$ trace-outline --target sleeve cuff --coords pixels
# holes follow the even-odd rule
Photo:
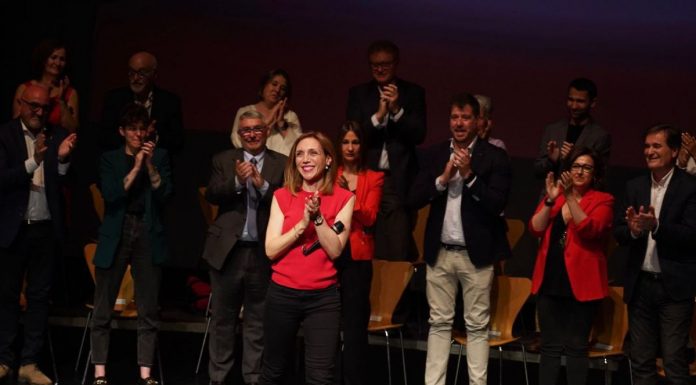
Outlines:
[[[59,175],[66,175],[70,166],[70,165],[69,161],[68,163],[59,163],[58,166],[58,171]]]
[[[441,185],[439,181],[439,177],[436,177],[435,181],[435,185],[436,189],[438,192],[442,192],[446,190],[447,188],[447,186],[443,185]]]
[[[404,112],[403,106],[396,114],[390,116],[390,119],[394,122],[398,122],[399,119],[403,116]]]
[[[381,122],[377,119],[376,114],[373,114],[371,117],[371,121],[374,127],[379,129],[385,127],[386,125],[386,118]]]
[[[25,161],[25,168],[28,174],[32,174],[39,166],[36,162],[32,156]]]
[[[260,189],[258,189],[259,192],[262,196],[266,194],[269,188],[269,182],[264,180],[264,182]]]

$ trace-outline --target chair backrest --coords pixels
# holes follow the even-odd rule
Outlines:
[[[511,250],[515,248],[516,245],[519,241],[523,235],[525,231],[525,224],[522,220],[518,219],[506,219],[508,228],[507,235],[508,240]]]
[[[89,187],[91,194],[94,209],[100,221],[103,222],[104,214],[104,201],[101,192],[96,184],[91,184]]]
[[[418,210],[417,217],[416,225],[414,226],[413,235],[417,249],[419,254],[417,260],[417,261],[422,262],[424,259],[424,242],[427,219],[429,214],[430,208],[429,204]]]
[[[123,278],[122,281],[114,308],[114,311],[121,312],[127,309],[134,301],[134,284],[130,266],[128,266]],[[84,255],[87,266],[94,283],[96,284],[95,267],[93,261],[96,252],[97,244],[95,243],[88,243],[84,248]]]
[[[206,200],[205,196],[207,188],[205,187],[198,187],[198,193],[199,203],[205,220],[207,225],[211,225],[217,217],[218,211],[218,206],[210,203]]]
[[[623,300],[623,287],[610,286],[609,295],[601,303],[594,320],[593,325],[591,346],[605,350],[622,351],[625,337],[628,330],[628,317],[627,308]]]
[[[516,317],[529,297],[531,292],[531,280],[527,278],[499,275],[494,278],[494,284],[491,293],[491,305],[490,326],[491,334],[502,339],[508,339],[513,338],[512,330]]]
[[[391,323],[394,311],[413,274],[413,265],[409,262],[377,260],[373,260],[373,274],[371,286],[370,297],[371,310],[370,321],[382,323]]]

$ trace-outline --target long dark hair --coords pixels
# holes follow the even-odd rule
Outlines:
[[[357,167],[359,171],[363,169],[365,161],[364,160],[364,150],[365,146],[364,135],[360,125],[357,121],[348,120],[342,124],[338,132],[336,144],[337,154],[339,163],[342,167],[344,165],[344,161],[342,151],[342,142],[345,137],[347,133],[352,131],[356,136],[360,143],[360,150],[358,153],[358,162]]]

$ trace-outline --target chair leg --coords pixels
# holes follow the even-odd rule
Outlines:
[[[392,385],[391,361],[390,356],[389,330],[384,330],[385,335],[386,339],[386,347],[387,357],[388,377],[388,385]]]
[[[499,385],[502,385],[502,380],[503,372],[502,368],[503,364],[502,350],[502,346],[498,346],[499,362]]]
[[[458,379],[460,368],[460,364],[463,352],[464,345],[460,343],[460,347],[458,356],[457,363],[453,385],[457,385],[458,383]]]
[[[399,335],[401,347],[402,364],[403,372],[404,385],[407,385],[407,375],[406,370],[405,353],[402,329],[400,328],[397,330],[399,331]]]
[[[605,366],[604,379],[605,385],[611,385],[612,380],[610,370],[609,372],[609,367],[607,357],[605,356],[603,360],[604,366]]]
[[[82,385],[85,385],[86,381],[87,373],[89,366],[90,361],[92,356],[92,351],[90,346],[90,349],[88,353],[86,362],[81,382]]]
[[[526,385],[529,385],[529,381],[527,363],[526,356],[526,352],[524,344],[521,341],[520,343],[521,347],[523,356],[523,362],[525,377],[525,381]]]
[[[200,366],[202,361],[202,357],[204,353],[204,349],[205,349],[211,321],[211,317],[209,315],[207,318],[203,341],[202,342],[196,367],[195,371],[195,375],[199,373]]]
[[[162,364],[161,355],[160,350],[158,345],[157,350],[158,369],[159,371],[159,379],[160,385],[164,385],[163,369]]]
[[[83,351],[86,338],[89,327],[91,320],[92,315],[92,311],[90,311],[87,316],[85,327],[83,331],[83,332],[79,349],[76,362],[74,371],[77,373],[79,369],[79,367],[81,356]]]
[[[50,330],[48,327],[47,332],[47,338],[48,342],[49,350],[54,378],[54,385],[59,385],[59,378],[58,373],[55,356],[53,344],[52,337]]]
[[[630,384],[633,385],[634,385],[633,378],[632,370],[632,366],[630,357],[626,356],[628,357],[626,357],[628,361],[629,371]]]

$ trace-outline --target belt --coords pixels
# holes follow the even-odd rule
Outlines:
[[[241,247],[254,248],[259,246],[259,242],[257,241],[248,241],[239,239],[235,244],[237,246]]]
[[[22,224],[27,225],[36,225],[47,224],[51,223],[51,220],[50,219],[44,220],[35,220],[27,219],[22,221]]]
[[[641,270],[641,275],[651,280],[656,280],[654,281],[661,280],[662,280],[662,273],[646,271]]]
[[[445,250],[452,251],[462,251],[467,250],[467,247],[463,245],[457,245],[451,244],[441,243],[441,245]]]

